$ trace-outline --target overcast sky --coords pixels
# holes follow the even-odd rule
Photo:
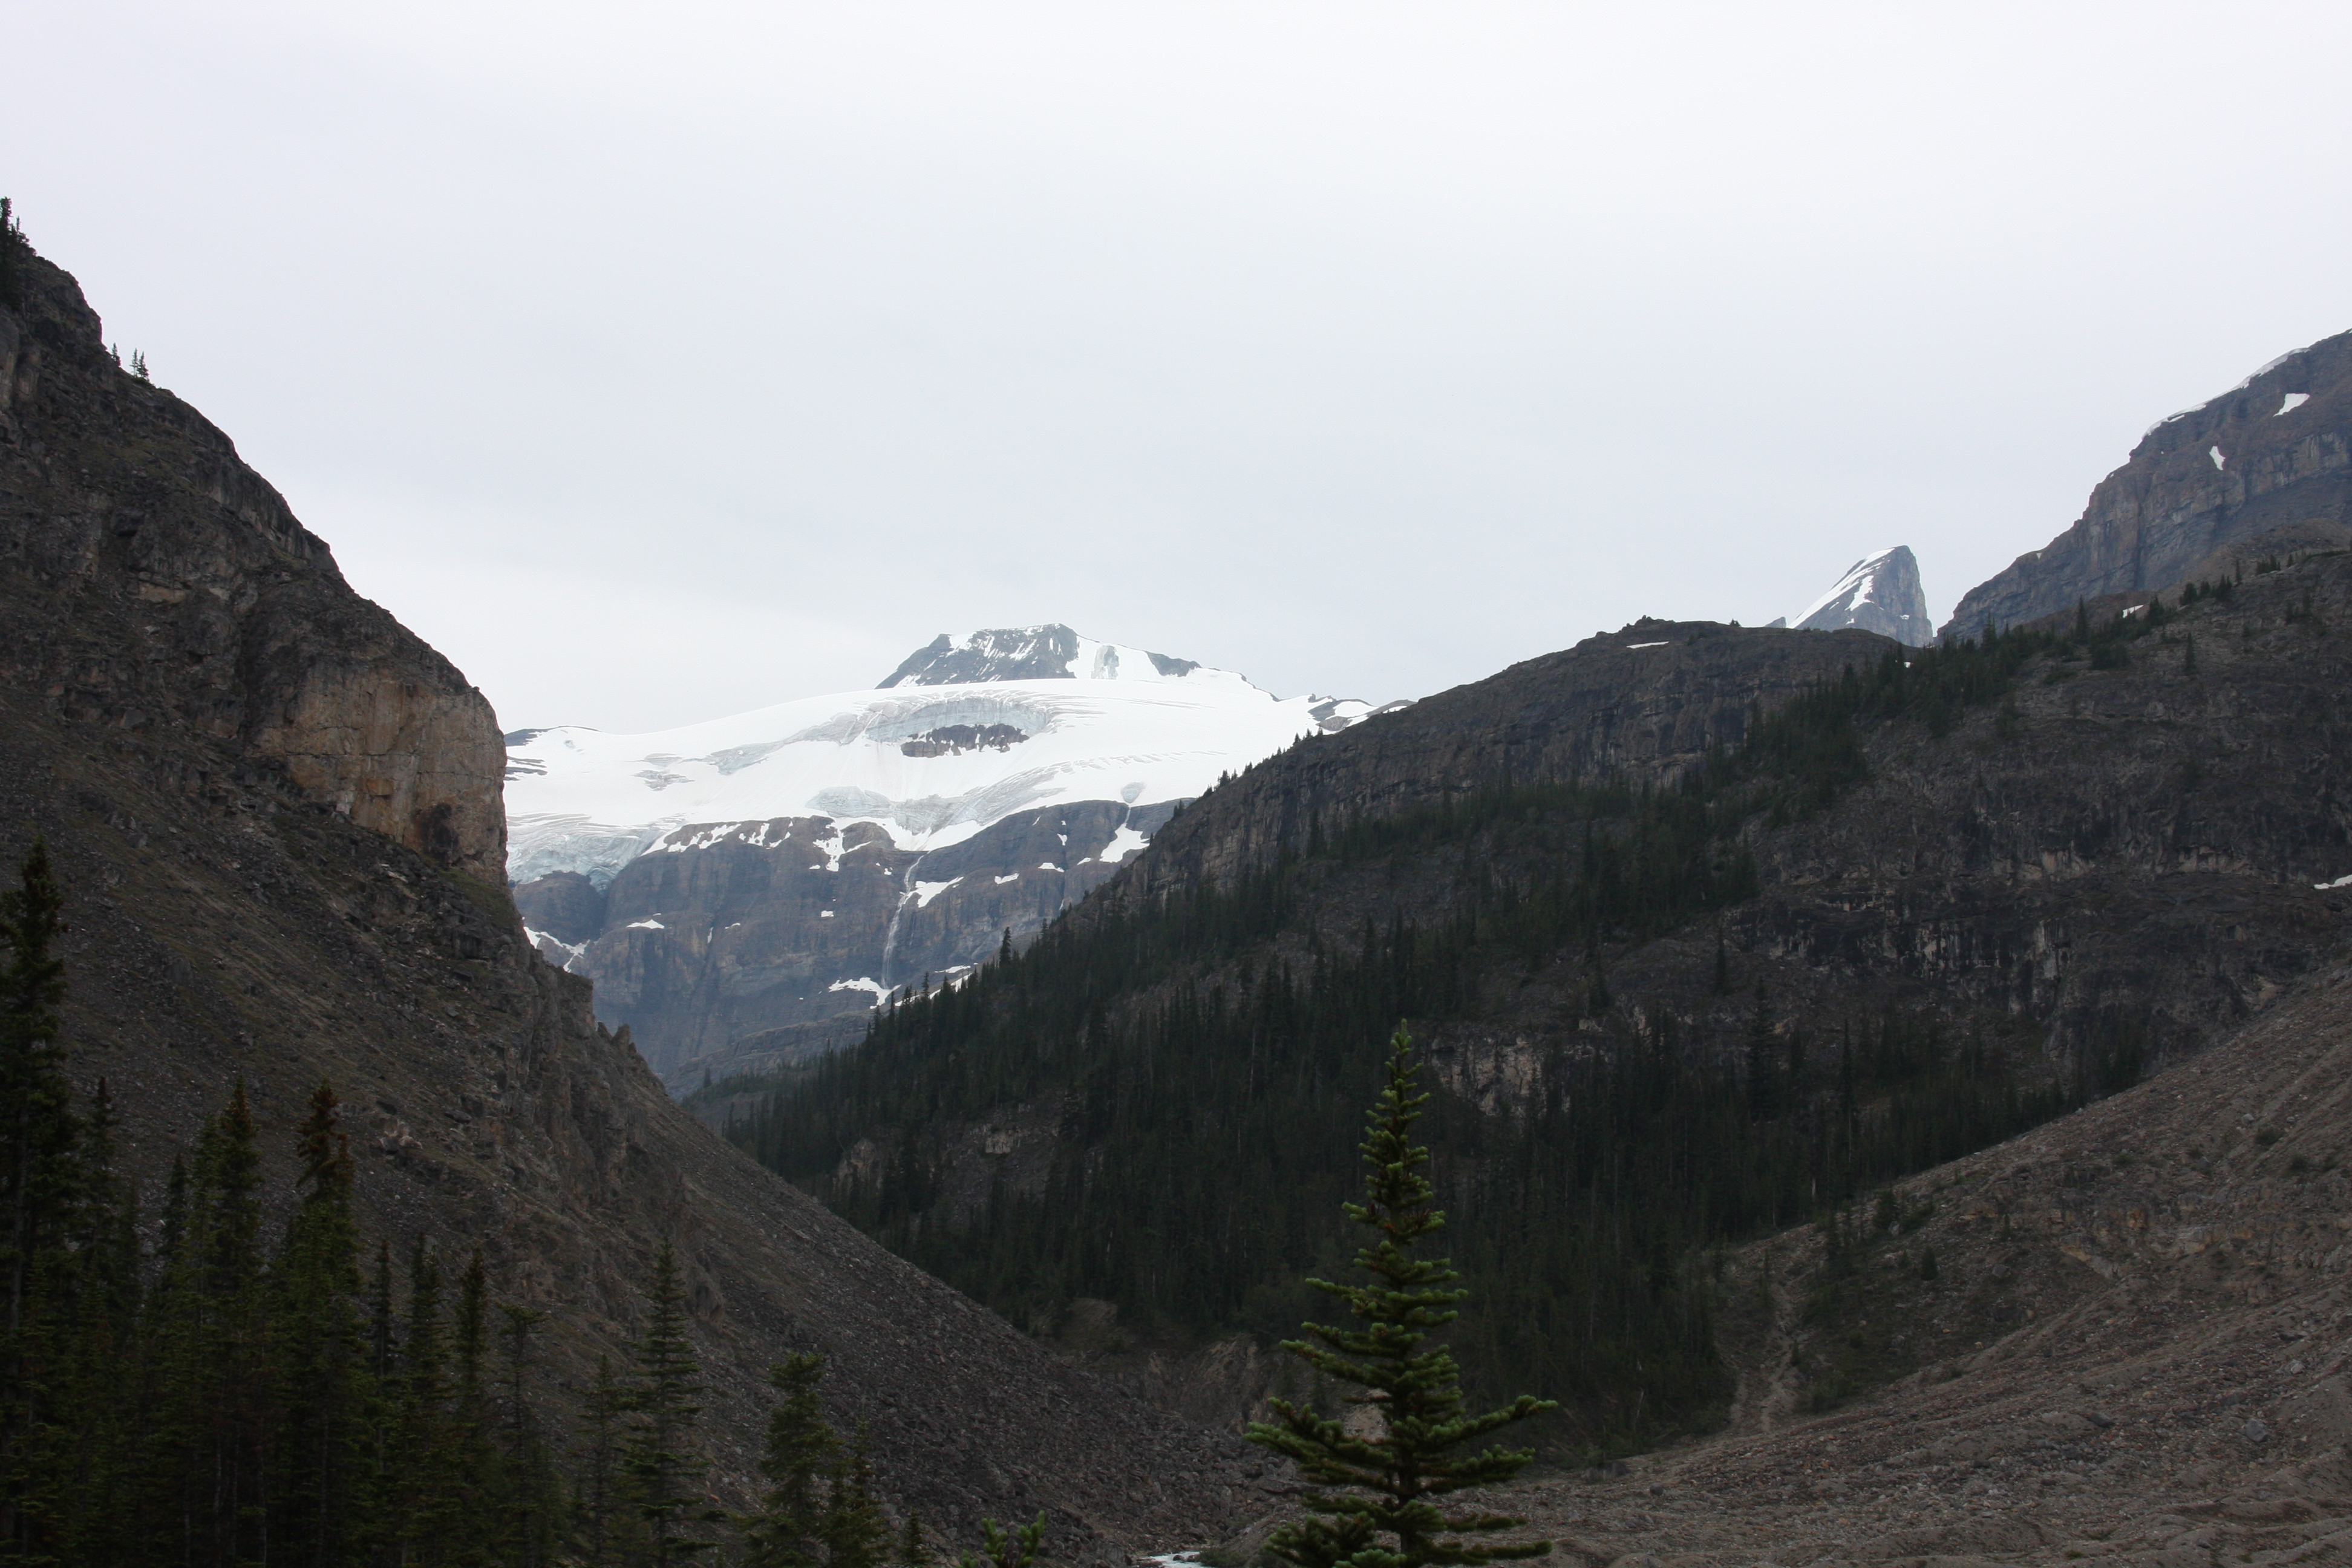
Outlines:
[[[221,426],[335,550],[349,577],[462,665],[509,722],[649,729],[877,680],[937,631],[1043,621],[1244,671],[1268,688],[1384,699],[1438,690],[1645,614],[1763,621],[1799,609],[1869,548],[1911,543],[1935,609],[2063,528],[2152,421],[2219,393],[2277,353],[2352,326],[2352,5],[2317,5],[1233,4],[520,4],[22,3],[8,5],[0,178],[37,247],[78,275],[112,337]]]

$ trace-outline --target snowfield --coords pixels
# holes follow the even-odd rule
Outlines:
[[[1371,711],[1365,702],[1309,697],[1277,699],[1234,673],[1195,667],[1167,675],[1147,657],[1101,657],[1102,645],[1087,645],[1081,667],[1116,671],[1110,679],[1042,679],[911,686],[804,699],[676,730],[625,736],[572,726],[516,732],[510,739],[506,799],[509,827],[509,877],[520,884],[559,870],[579,871],[602,887],[635,856],[712,842],[740,825],[785,817],[827,817],[833,826],[807,847],[837,867],[845,824],[875,823],[902,849],[943,848],[1015,812],[1080,801],[1118,801],[1133,807],[1189,798],[1307,734],[1347,727]],[[1138,833],[1119,842],[1120,852],[1142,847]]]

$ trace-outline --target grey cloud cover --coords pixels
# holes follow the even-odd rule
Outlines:
[[[878,679],[940,630],[1048,622],[1242,671],[1273,690],[1414,696],[1646,614],[1768,619],[1799,610],[1864,550],[1900,540],[1917,550],[1933,610],[2063,527],[2148,421],[2216,394],[2274,354],[2346,327],[2352,104],[2336,81],[2352,12],[2323,5],[2025,6],[1189,5],[145,5],[92,0],[16,11],[0,117],[0,180],[42,250],[78,273],[118,340],[231,433],[369,592],[460,662],[514,725],[647,729]]]

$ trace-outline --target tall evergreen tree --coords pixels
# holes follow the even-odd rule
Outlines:
[[[771,1413],[761,1468],[770,1484],[759,1512],[744,1522],[747,1548],[742,1568],[818,1568],[824,1542],[824,1501],[819,1483],[834,1466],[841,1445],[824,1414],[816,1391],[824,1373],[824,1358],[812,1352],[797,1352],[770,1369],[770,1383],[782,1396]]]
[[[69,1414],[53,1454],[61,1507],[58,1525],[63,1559],[107,1562],[120,1550],[124,1524],[121,1500],[136,1488],[131,1460],[137,1435],[140,1255],[136,1188],[115,1170],[115,1111],[108,1082],[99,1079],[81,1131],[79,1204],[68,1231],[73,1260],[63,1299],[53,1313],[59,1407]]]
[[[488,1284],[480,1247],[477,1245],[459,1280],[457,1308],[453,1321],[451,1405],[443,1436],[444,1456],[452,1503],[464,1524],[452,1546],[452,1563],[489,1563],[499,1521],[505,1516],[507,1471],[493,1438],[488,1391]]]
[[[361,1490],[368,1455],[368,1405],[373,1394],[367,1338],[359,1301],[362,1287],[353,1207],[354,1167],[332,1087],[321,1080],[298,1132],[299,1197],[270,1278],[271,1391],[277,1411],[272,1538],[276,1552],[299,1563],[323,1566],[348,1561],[364,1535]]]
[[[896,1568],[932,1568],[933,1556],[919,1513],[910,1509],[901,1532],[896,1557]]]
[[[404,1339],[399,1352],[384,1500],[386,1537],[394,1553],[404,1563],[436,1563],[448,1553],[466,1524],[457,1487],[458,1462],[450,1405],[447,1333],[443,1319],[441,1271],[431,1249],[421,1235],[413,1245],[409,1270],[409,1310]]]
[[[692,1558],[716,1545],[699,1529],[725,1517],[703,1503],[698,1483],[707,1467],[693,1446],[692,1432],[700,1411],[698,1369],[688,1334],[684,1289],[674,1247],[665,1238],[657,1253],[645,1332],[636,1348],[638,1383],[630,1403],[635,1418],[624,1449],[623,1467],[635,1493],[635,1505],[648,1541],[648,1560],[660,1568]]]
[[[890,1546],[890,1533],[876,1491],[868,1434],[862,1421],[848,1450],[835,1472],[821,1525],[828,1568],[885,1568]]]
[[[614,1373],[609,1357],[599,1354],[594,1378],[583,1405],[581,1435],[576,1448],[579,1542],[588,1568],[605,1568],[632,1532],[623,1527],[633,1520],[623,1509],[626,1497],[626,1477],[622,1466],[620,1421],[629,1404],[628,1392]]]
[[[198,1561],[227,1564],[267,1554],[265,1471],[268,1445],[263,1254],[260,1244],[259,1150],[250,1103],[240,1078],[226,1106],[209,1121],[197,1140],[184,1261],[190,1276],[182,1299],[180,1350],[189,1357],[176,1381],[196,1446],[184,1488],[194,1525],[191,1542]]]
[[[503,1516],[498,1544],[499,1560],[516,1568],[538,1568],[554,1559],[562,1522],[563,1499],[562,1481],[530,1394],[537,1333],[549,1319],[547,1313],[518,1305],[500,1303],[505,1344],[506,1407],[502,1423]]]
[[[1416,1092],[1411,1038],[1401,1026],[1391,1038],[1383,1088],[1371,1111],[1360,1154],[1368,1169],[1362,1201],[1343,1205],[1347,1217],[1370,1233],[1354,1260],[1368,1284],[1307,1283],[1346,1303],[1359,1326],[1304,1325],[1308,1338],[1283,1345],[1322,1376],[1364,1389],[1349,1401],[1375,1417],[1377,1432],[1350,1435],[1345,1424],[1288,1401],[1272,1401],[1276,1422],[1251,1424],[1249,1439],[1293,1460],[1317,1487],[1346,1489],[1307,1493],[1307,1516],[1277,1529],[1266,1549],[1299,1568],[1419,1568],[1424,1564],[1469,1564],[1545,1555],[1549,1542],[1490,1542],[1472,1538],[1517,1527],[1524,1521],[1488,1512],[1448,1512],[1433,1500],[1509,1479],[1531,1459],[1531,1452],[1491,1445],[1474,1454],[1456,1454],[1466,1444],[1555,1407],[1527,1394],[1483,1415],[1469,1415],[1451,1352],[1428,1343],[1430,1332],[1455,1321],[1467,1291],[1452,1286],[1458,1275],[1446,1259],[1417,1257],[1417,1246],[1445,1224],[1424,1173],[1429,1152],[1412,1142],[1412,1130],[1429,1096]]]
[[[78,1199],[78,1131],[60,1042],[66,970],[54,947],[63,930],[63,897],[44,841],[37,838],[21,867],[18,886],[0,894],[0,941],[8,945],[8,962],[0,970],[0,1549],[26,1553],[49,1551],[56,1527],[55,1474],[47,1454],[56,1436],[47,1428],[57,1419],[51,1337],[41,1319],[41,1298],[56,1293],[69,1262],[65,1234]]]

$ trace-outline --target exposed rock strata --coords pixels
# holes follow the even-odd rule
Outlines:
[[[558,938],[570,951],[542,950],[597,983],[597,1014],[610,1025],[628,1025],[649,1063],[675,1084],[690,1087],[710,1070],[761,1070],[773,1048],[750,1037],[853,1015],[861,1016],[892,990],[944,979],[993,955],[1007,936],[1021,943],[1066,906],[1109,879],[1132,845],[1160,830],[1176,803],[1128,808],[1118,802],[1089,802],[1015,814],[961,843],[933,851],[899,849],[881,826],[804,816],[678,829],[624,868],[601,896],[579,875],[561,874],[525,884],[514,894],[529,927]],[[838,1026],[811,1038],[840,1039]]]
[[[226,742],[247,765],[280,773],[361,825],[493,885],[502,875],[505,829],[497,795],[504,760],[487,702],[450,664],[341,581],[327,545],[302,527],[273,488],[239,460],[231,441],[173,394],[121,372],[101,343],[100,322],[63,275],[37,262],[29,268],[27,305],[0,332],[0,561],[17,584],[11,637],[0,650],[9,680],[58,718],[134,732],[177,724]]]
[[[1669,783],[1714,746],[1736,746],[1759,704],[1767,710],[1852,664],[1878,658],[1886,643],[1862,631],[1811,634],[1644,619],[1376,718],[1336,735],[1317,736],[1256,766],[1176,816],[1120,884],[1139,896],[1204,877],[1227,881],[1240,869],[1266,863],[1283,843],[1305,843],[1312,818],[1334,826],[1352,816],[1377,817],[1508,781],[1593,778],[1618,773],[1635,782]]]
[[[837,1418],[869,1423],[885,1492],[961,1537],[980,1515],[1049,1514],[1059,1555],[1098,1562],[1120,1546],[1191,1536],[1242,1502],[1253,1461],[1224,1443],[1117,1394],[856,1234],[734,1152],[670,1101],[626,1039],[596,1025],[586,983],[540,963],[499,885],[499,738],[488,709],[452,668],[341,581],[325,549],[187,406],[116,368],[70,279],[37,264],[26,310],[0,315],[8,401],[0,432],[0,603],[11,630],[0,697],[0,856],[12,867],[36,830],[47,836],[70,892],[68,1037],[76,1076],[110,1079],[135,1172],[151,1184],[241,1078],[257,1109],[273,1206],[289,1201],[290,1131],[322,1076],[339,1087],[362,1161],[357,1187],[367,1237],[482,1248],[499,1293],[554,1314],[551,1399],[575,1398],[596,1352],[624,1352],[657,1240],[673,1237],[685,1260],[696,1342],[711,1385],[705,1428],[722,1499],[740,1505],[753,1494],[767,1366],[795,1347],[824,1351],[836,1368],[825,1392]]]
[[[1836,630],[1853,627],[1883,635],[1910,646],[1922,646],[1935,640],[1916,559],[1908,546],[1897,546],[1855,562],[1832,588],[1796,620],[1796,630]]]
[[[2218,549],[2281,526],[2310,522],[2352,525],[2352,332],[2346,331],[2284,356],[2223,395],[2161,422],[2147,433],[2125,464],[2098,483],[2081,519],[2042,549],[2029,553],[1961,598],[1942,635],[1975,635],[1988,620],[2005,627],[2053,614],[2102,595],[2172,588]]]

